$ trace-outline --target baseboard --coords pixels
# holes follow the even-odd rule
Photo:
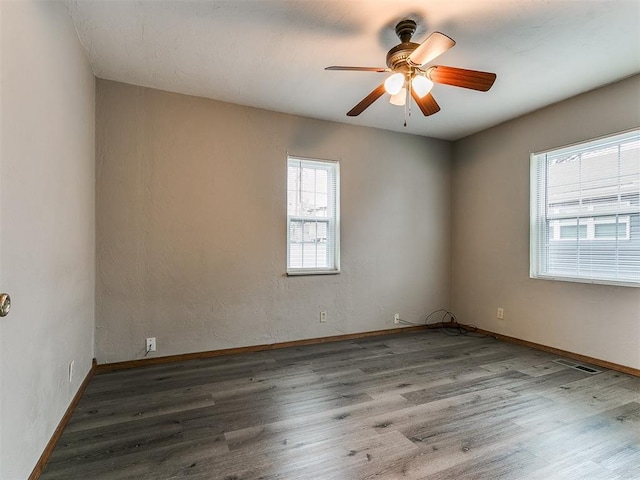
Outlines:
[[[96,362],[94,358],[92,366],[73,398],[71,402],[40,457],[28,479],[29,480],[37,480],[42,473],[50,457],[66,426],[70,420],[89,382],[93,376],[96,370]]]
[[[640,377],[640,369],[626,366],[595,358],[540,344],[485,330],[475,328],[472,330],[485,335],[491,336],[497,339],[521,345],[543,351],[574,359],[583,362],[624,373]]]
[[[148,358],[126,361],[102,364],[96,365],[96,373],[106,372],[140,367],[145,366],[170,363],[187,360],[210,358],[220,356],[263,351],[308,345],[335,342],[377,336],[409,332],[423,330],[427,328],[424,324],[418,326],[404,327],[348,334],[276,343],[224,349],[166,356]]]
[[[464,325],[455,323],[440,322],[432,324],[356,333],[276,343],[190,353],[102,364],[95,365],[95,372],[99,373],[140,367],[144,366],[164,364],[187,360],[210,358],[220,356],[254,352],[316,344],[342,341],[370,337],[446,327],[461,327],[505,341],[544,351],[635,376],[640,376],[640,370],[634,368],[540,344],[481,329],[470,329]]]

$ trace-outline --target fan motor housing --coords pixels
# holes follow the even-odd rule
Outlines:
[[[407,57],[420,45],[410,41],[416,30],[417,25],[416,22],[410,19],[406,19],[399,22],[395,27],[395,31],[401,42],[400,44],[394,47],[387,53],[386,62],[388,67],[396,72],[406,73],[412,70],[407,62]]]
[[[407,57],[420,45],[416,43],[407,41],[409,42],[404,42],[394,47],[387,53],[386,62],[388,67],[394,71],[405,73],[410,70],[409,64],[407,62]]]

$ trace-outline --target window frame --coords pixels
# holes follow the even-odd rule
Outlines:
[[[569,242],[576,241],[576,238],[562,237],[561,227],[573,226],[580,227],[585,226],[585,237],[579,235],[578,240],[585,240],[593,242],[612,241],[612,240],[627,241],[631,239],[630,235],[631,225],[629,214],[621,214],[617,217],[613,216],[608,216],[595,218],[593,217],[586,217],[575,220],[567,218],[549,220],[550,226],[549,242]],[[624,225],[624,236],[610,237],[596,236],[596,227],[599,225],[615,225],[617,229],[619,225]],[[612,217],[615,221],[609,221]]]
[[[287,276],[321,275],[332,275],[340,273],[340,162],[335,160],[312,158],[289,154],[287,156],[287,180],[286,191],[287,217],[286,226],[287,230],[286,249],[286,272]],[[302,215],[289,215],[288,208],[288,196],[289,192],[288,173],[291,162],[301,162],[319,168],[325,168],[329,174],[329,178],[334,177],[333,182],[335,185],[335,197],[332,198],[328,191],[327,196],[327,211],[335,210],[335,216],[328,215],[326,218],[327,228],[327,242],[329,242],[330,235],[329,232],[333,229],[334,233],[333,238],[333,265],[325,268],[319,267],[290,267],[291,241],[291,225],[292,221],[302,222],[303,235],[304,237],[304,222],[325,222],[324,218],[310,217]],[[331,179],[328,184],[332,184]]]
[[[554,244],[588,242],[595,244],[608,241],[628,242],[633,240],[631,233],[632,217],[638,214],[635,210],[620,208],[624,205],[620,196],[618,210],[607,212],[594,212],[593,216],[581,213],[562,215],[555,212],[548,212],[544,205],[547,205],[546,191],[548,183],[548,173],[547,156],[558,156],[564,151],[586,149],[597,151],[611,144],[620,145],[626,141],[640,138],[640,128],[634,128],[629,130],[565,146],[530,153],[530,278],[535,279],[633,287],[640,287],[640,280],[615,279],[592,275],[588,276],[564,275],[557,271],[550,272],[543,258],[539,258],[540,253]],[[607,224],[624,225],[625,237],[595,237],[595,224]],[[560,238],[560,227],[571,220],[575,221],[576,229],[581,225],[587,225],[587,237],[566,238]],[[539,175],[545,177],[540,181]],[[632,207],[628,202],[626,207]]]

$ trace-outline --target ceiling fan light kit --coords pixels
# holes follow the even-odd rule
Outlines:
[[[394,105],[400,106],[404,106],[406,103],[406,92],[407,92],[405,87],[401,87],[401,89],[396,93],[391,95],[390,99],[390,103]]]
[[[405,79],[404,74],[400,73],[394,73],[385,80],[384,85],[386,92],[393,96],[397,94],[403,88],[405,83]]]
[[[324,70],[371,72],[382,73],[394,72],[387,79],[347,113],[348,116],[357,116],[385,93],[391,94],[390,103],[401,106],[405,104],[405,127],[406,119],[407,105],[411,96],[425,117],[439,112],[440,108],[431,93],[434,83],[443,84],[486,92],[491,88],[497,76],[493,73],[443,66],[428,66],[426,65],[455,45],[455,41],[440,32],[433,32],[420,44],[410,41],[416,29],[416,22],[407,18],[399,22],[394,29],[401,42],[388,51],[386,59],[387,68],[373,67],[331,66]]]
[[[422,98],[430,92],[434,85],[432,81],[424,76],[420,75],[414,75],[412,82],[412,88],[413,90],[419,98]]]

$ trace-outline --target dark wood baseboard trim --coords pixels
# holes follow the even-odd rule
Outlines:
[[[316,338],[269,344],[241,347],[149,358],[95,365],[95,373],[100,373],[152,365],[164,364],[187,360],[210,358],[220,356],[254,352],[316,344],[334,342],[384,335],[401,333],[446,327],[451,329],[460,327],[501,340],[533,348],[624,373],[640,377],[640,370],[634,368],[544,345],[477,328],[470,328],[466,325],[455,323],[434,323],[434,324],[405,327]]]
[[[77,391],[50,439],[29,477],[28,480],[36,480],[40,477],[49,458],[61,436],[66,426],[70,420],[89,382],[93,376],[96,370],[97,364],[95,359],[93,359],[92,366]]]
[[[496,338],[497,339],[521,345],[566,357],[583,362],[624,373],[640,377],[640,369],[626,366],[595,358],[540,344],[485,330],[473,328],[473,331]]]
[[[135,368],[143,366],[156,365],[170,363],[187,360],[191,360],[209,358],[220,356],[262,351],[316,344],[335,342],[377,336],[409,332],[423,330],[427,328],[425,325],[414,326],[388,329],[332,336],[298,340],[271,344],[266,344],[190,353],[158,357],[102,364],[96,365],[96,373],[100,373],[119,370]]]

